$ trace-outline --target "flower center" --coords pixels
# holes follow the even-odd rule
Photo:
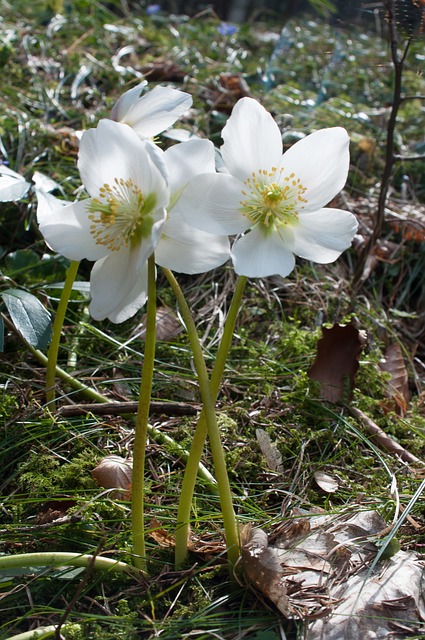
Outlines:
[[[151,231],[154,221],[150,214],[154,210],[156,203],[156,194],[152,193],[145,197],[140,189],[131,179],[115,178],[112,186],[106,183],[99,189],[99,197],[91,200],[88,209],[91,222],[90,231],[97,244],[105,245],[111,251],[117,251],[130,243],[134,245],[138,244],[142,237],[148,236]]]
[[[273,167],[271,171],[261,169],[257,172],[253,172],[244,182],[245,188],[242,193],[246,198],[240,202],[242,213],[249,218],[253,224],[259,224],[267,228],[274,226],[283,226],[297,221],[299,209],[303,209],[307,199],[303,197],[306,190],[293,172],[282,178],[283,166],[279,171],[277,177],[277,168]]]

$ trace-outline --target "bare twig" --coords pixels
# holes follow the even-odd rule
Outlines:
[[[401,95],[403,67],[413,36],[408,37],[403,53],[399,54],[398,47],[398,33],[396,23],[395,0],[386,0],[387,15],[390,41],[391,57],[394,70],[394,81],[392,105],[387,127],[385,163],[382,175],[378,204],[371,234],[360,257],[353,282],[355,288],[363,282],[366,262],[382,233],[385,215],[385,208],[388,192],[391,182],[394,163],[398,159],[394,153],[395,131],[398,112],[403,99]]]
[[[137,411],[138,403],[136,402],[126,401],[128,402],[88,403],[65,405],[59,408],[57,415],[65,417],[83,415],[89,413],[96,415],[118,415],[133,414]],[[192,404],[181,402],[168,402],[152,401],[150,404],[150,414],[157,415],[179,416],[186,415],[196,415],[200,409],[199,405]]]
[[[399,456],[402,461],[409,463],[424,463],[420,459],[405,449],[387,434],[366,414],[357,408],[355,407],[349,407],[349,411],[355,418],[360,419],[362,423],[370,434],[374,437],[374,442],[378,443],[384,449]]]

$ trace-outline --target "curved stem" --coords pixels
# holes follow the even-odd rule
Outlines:
[[[29,553],[4,556],[0,556],[0,570],[7,570],[12,568],[16,568],[40,566],[48,566],[55,567],[62,566],[85,567],[93,566],[95,569],[119,572],[121,573],[126,571],[132,573],[139,574],[139,570],[125,563],[111,558],[68,552],[42,552],[38,553]]]
[[[162,268],[164,273],[175,295],[180,307],[180,311],[184,320],[190,341],[197,374],[211,449],[218,486],[226,538],[230,574],[232,576],[240,555],[240,547],[237,526],[223,449],[215,411],[215,403],[211,389],[206,366],[198,334],[187,302],[174,276],[170,270]]]
[[[184,474],[179,502],[175,538],[175,561],[176,567],[180,567],[186,560],[188,552],[189,524],[193,495],[207,432],[205,413],[203,409],[198,420]],[[231,304],[227,316],[210,381],[211,392],[213,401],[216,401],[221,381],[234,333],[235,325],[247,279],[245,276],[240,276],[237,281]]]
[[[37,638],[44,639],[55,635],[57,630],[57,625],[50,625],[45,627],[39,627],[30,631],[23,632],[13,636],[8,637],[7,640],[36,640]],[[66,623],[60,627],[64,631],[68,630],[70,631],[75,630],[76,633],[81,632],[81,625],[73,623]]]
[[[73,285],[76,277],[79,265],[79,261],[71,261],[66,273],[66,277],[55,316],[52,329],[52,337],[47,356],[46,379],[46,400],[49,405],[51,410],[55,411],[55,386],[56,368],[61,335],[66,312]]]
[[[148,293],[145,346],[140,389],[138,409],[136,420],[133,453],[132,488],[132,527],[133,549],[133,561],[135,566],[140,569],[146,569],[146,558],[144,528],[144,480],[145,454],[148,430],[149,412],[153,377],[156,337],[156,276],[154,254],[148,259]]]

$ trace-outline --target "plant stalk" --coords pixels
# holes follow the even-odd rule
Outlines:
[[[146,570],[146,557],[144,527],[144,487],[145,455],[148,431],[149,411],[151,396],[153,377],[156,339],[156,271],[154,255],[152,254],[148,261],[148,292],[145,346],[140,389],[138,409],[136,420],[133,451],[132,490],[132,512],[133,564],[140,569]]]
[[[202,410],[198,420],[184,474],[178,508],[177,523],[175,534],[175,564],[178,569],[187,560],[190,528],[190,514],[195,486],[207,433],[205,410]],[[210,384],[212,399],[215,404],[217,397],[225,366],[233,338],[235,325],[247,279],[245,276],[240,276],[237,281],[231,304],[227,316],[222,336],[211,376]]]
[[[52,412],[56,409],[55,395],[55,389],[56,369],[60,342],[65,316],[72,290],[79,266],[79,261],[71,261],[66,273],[66,277],[55,316],[52,329],[52,337],[47,356],[46,375],[46,400]]]
[[[185,323],[192,350],[196,370],[211,449],[219,493],[227,546],[230,577],[234,577],[234,572],[240,556],[240,548],[236,518],[234,510],[228,474],[215,411],[215,404],[209,381],[208,374],[199,338],[191,312],[179,284],[170,270],[163,268],[164,273],[177,299],[183,319]]]
[[[121,573],[126,571],[134,574],[139,575],[139,570],[126,563],[118,561],[112,558],[98,556],[94,557],[92,555],[67,552],[40,552],[38,553],[27,553],[4,556],[0,556],[0,570],[5,570],[19,568],[41,566],[59,567],[60,566],[87,567],[91,565],[96,569],[103,570],[112,571]]]

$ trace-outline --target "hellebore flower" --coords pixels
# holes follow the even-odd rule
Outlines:
[[[22,175],[12,170],[4,164],[0,164],[0,201],[6,202],[7,201],[15,201],[20,199],[25,196],[30,187],[30,185]]]
[[[351,213],[333,208],[323,208],[344,187],[349,167],[349,137],[345,130],[339,127],[320,130],[297,142],[283,156],[281,135],[277,125],[270,114],[254,99],[242,98],[236,105],[222,132],[223,144],[221,152],[227,173],[204,173],[191,180],[182,196],[180,203],[186,222],[211,233],[242,234],[234,242],[231,254],[236,273],[250,277],[261,277],[278,274],[285,278],[293,269],[295,264],[294,255],[320,263],[334,262],[343,251],[349,247],[357,229],[357,221]]]
[[[185,92],[168,87],[157,86],[141,96],[143,90],[147,85],[147,81],[142,81],[139,85],[127,91],[118,99],[111,112],[111,119],[128,125],[143,139],[151,138],[172,126],[179,117],[192,106],[192,96]]]
[[[37,213],[40,230],[49,246],[54,250],[72,260],[86,259],[95,261],[91,274],[90,285],[91,297],[90,314],[97,320],[108,318],[112,321],[118,323],[128,319],[145,303],[147,295],[147,260],[154,250],[160,238],[165,218],[169,197],[167,174],[162,151],[149,141],[142,141],[132,129],[125,125],[108,120],[101,120],[96,128],[85,131],[81,140],[78,162],[81,179],[91,198],[65,205],[41,188]]]
[[[183,212],[179,204],[180,198],[189,180],[202,172],[215,172],[215,153],[214,146],[209,140],[193,139],[168,148],[164,155],[169,174],[170,202],[167,211],[167,218],[163,228],[161,238],[155,250],[155,259],[157,264],[171,270],[187,274],[203,273],[219,266],[226,262],[230,256],[230,247],[227,235],[213,235],[190,226],[183,220]]]

